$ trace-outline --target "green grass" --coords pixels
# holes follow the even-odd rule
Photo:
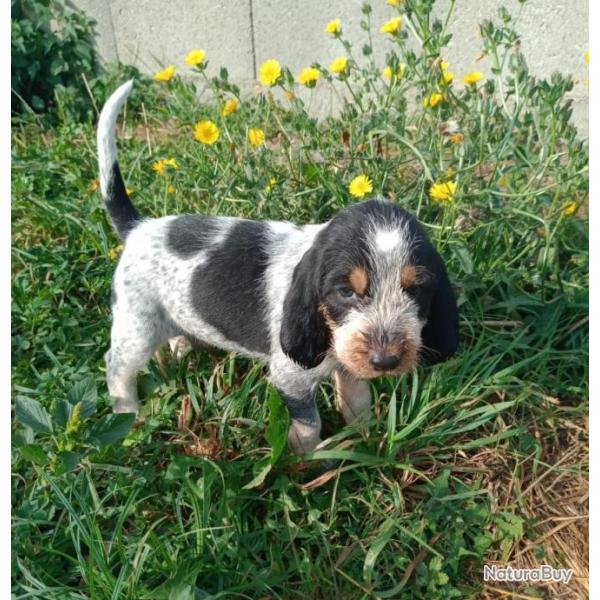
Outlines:
[[[348,81],[357,99],[339,116],[316,123],[298,100],[243,97],[237,112],[223,120],[214,104],[199,105],[192,84],[138,82],[119,132],[120,163],[135,204],[148,216],[192,212],[290,220],[300,223],[323,221],[351,201],[347,184],[362,172],[373,180],[374,190],[418,214],[445,259],[460,302],[462,348],[450,362],[400,378],[374,381],[375,415],[366,432],[344,426],[333,405],[331,384],[323,383],[319,403],[329,445],[302,461],[270,449],[280,439],[278,410],[260,364],[224,353],[194,353],[179,365],[165,352],[140,378],[146,420],[138,427],[111,418],[102,357],[109,344],[110,286],[117,246],[98,193],[90,187],[97,177],[93,126],[62,121],[50,130],[32,118],[13,121],[13,389],[16,411],[13,429],[13,592],[17,598],[466,598],[494,592],[482,582],[483,563],[544,564],[577,569],[572,589],[585,589],[586,564],[573,562],[587,542],[584,521],[574,519],[566,538],[544,537],[561,516],[583,515],[587,476],[587,143],[577,137],[562,97],[571,84],[568,79],[534,80],[513,48],[510,24],[483,30],[484,48],[504,66],[502,77],[490,73],[475,93],[457,83],[442,89],[446,100],[434,109],[422,109],[419,99],[440,87],[435,58],[442,51],[444,32],[428,22],[423,5],[410,1],[412,25],[426,42],[420,54],[412,54],[399,35],[394,55],[408,66],[404,79],[390,87],[378,75],[381,65],[354,66]],[[192,125],[201,118],[212,118],[222,131],[218,144],[206,147],[193,140]],[[451,203],[436,203],[427,194],[432,181],[457,181],[457,194]],[[449,119],[457,119],[465,141],[454,145],[438,128]],[[266,129],[267,147],[249,148],[245,140],[248,126]],[[238,92],[230,82],[217,78],[209,82],[218,102]],[[162,176],[152,171],[152,161],[173,157],[179,165]],[[322,459],[338,459],[337,467],[323,472]],[[540,595],[543,588],[519,587],[528,596]],[[573,216],[564,212],[571,201],[579,208]],[[285,69],[281,87],[292,87]]]

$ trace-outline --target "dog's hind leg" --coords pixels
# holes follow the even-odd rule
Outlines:
[[[179,363],[192,351],[194,347],[192,343],[189,338],[184,335],[178,335],[180,336],[171,337],[169,340],[169,346],[172,354]]]
[[[179,363],[192,351],[205,351],[211,349],[210,345],[186,333],[186,334],[177,335],[169,338],[169,346],[172,354]]]
[[[165,329],[164,322],[156,310],[133,315],[128,311],[119,311],[117,307],[113,307],[113,323],[111,331],[111,347],[105,356],[107,368],[107,380],[109,393],[113,400],[113,412],[119,413],[128,412],[138,413],[139,403],[137,389],[137,373],[147,365],[150,358],[157,348],[168,339],[168,333]]]

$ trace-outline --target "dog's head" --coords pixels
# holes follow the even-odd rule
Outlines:
[[[339,362],[348,372],[359,378],[372,378],[387,374],[398,374],[409,371],[419,362],[432,364],[443,361],[455,353],[458,343],[458,313],[456,303],[443,262],[431,244],[422,228],[414,217],[396,205],[379,200],[371,200],[347,208],[336,215],[318,235],[295,269],[291,285],[284,302],[280,342],[285,353],[305,368],[315,368],[331,350]]]

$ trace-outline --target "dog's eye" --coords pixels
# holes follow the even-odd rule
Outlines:
[[[352,299],[357,296],[353,289],[347,286],[340,286],[337,290],[339,295],[343,298],[346,299]]]

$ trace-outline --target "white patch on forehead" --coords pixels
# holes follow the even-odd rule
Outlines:
[[[381,252],[390,252],[397,248],[401,241],[401,235],[399,229],[393,229],[391,230],[376,230],[375,235],[375,245],[377,250]]]

